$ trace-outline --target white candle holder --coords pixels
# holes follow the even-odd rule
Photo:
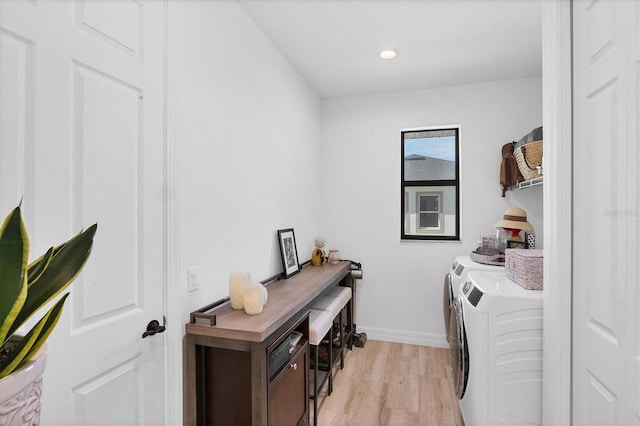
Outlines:
[[[234,309],[244,309],[244,297],[246,288],[249,284],[249,274],[246,272],[232,272],[229,279],[229,292],[231,307]]]

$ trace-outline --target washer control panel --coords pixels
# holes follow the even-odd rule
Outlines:
[[[482,291],[473,285],[471,281],[467,280],[463,286],[463,292],[466,296],[468,301],[475,307],[477,306],[483,295]]]

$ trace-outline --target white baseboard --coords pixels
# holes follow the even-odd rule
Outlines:
[[[444,335],[397,330],[362,326],[358,325],[357,332],[362,333],[362,332],[366,333],[368,339],[390,342],[412,344],[424,346],[428,346],[442,348],[449,348],[449,346]]]

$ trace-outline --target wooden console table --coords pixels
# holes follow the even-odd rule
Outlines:
[[[353,287],[350,262],[342,261],[334,265],[313,266],[307,265],[297,274],[288,279],[275,281],[268,284],[268,302],[259,315],[248,315],[242,310],[233,310],[228,302],[215,308],[215,325],[196,318],[186,325],[184,361],[184,425],[250,424],[255,425],[280,424],[306,424],[308,420],[308,372],[309,366],[308,343],[308,312],[314,301],[336,285]],[[299,331],[303,336],[280,368],[269,364],[281,351],[293,331]],[[353,298],[348,320],[349,328],[353,334]]]

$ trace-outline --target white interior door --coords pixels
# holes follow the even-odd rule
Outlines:
[[[639,222],[638,126],[640,122],[638,114],[639,80],[640,76],[638,42],[640,34],[638,26],[640,9],[637,1],[576,0],[573,4],[574,110],[574,187],[573,328],[573,424],[605,425],[640,424],[639,368],[640,320],[638,252]]]
[[[139,0],[0,0],[0,138],[0,206],[4,215],[24,196],[25,221],[32,240],[32,257],[96,221],[98,228],[91,259],[72,287],[62,320],[49,340],[49,359],[44,381],[41,424],[122,425],[162,424],[164,420],[164,334],[141,338],[148,322],[163,319],[164,263],[163,211],[164,145],[163,118],[164,2]]]

